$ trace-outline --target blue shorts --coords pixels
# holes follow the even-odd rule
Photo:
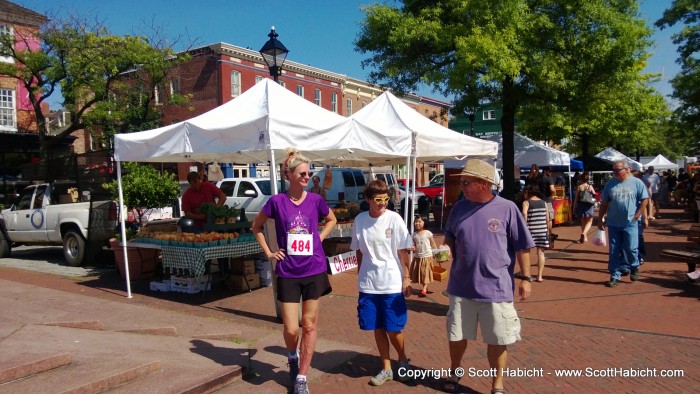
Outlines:
[[[358,304],[357,308],[359,325],[362,330],[370,330],[383,329],[389,332],[398,332],[404,329],[407,322],[407,309],[405,299],[402,293],[386,294],[379,294],[359,293]]]

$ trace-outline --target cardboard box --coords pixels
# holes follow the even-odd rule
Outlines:
[[[432,272],[433,276],[433,280],[438,281],[446,281],[448,272],[446,268],[438,267],[434,266]]]
[[[254,260],[237,260],[231,260],[231,272],[236,275],[249,275],[255,273],[255,267]]]
[[[253,273],[245,276],[241,275],[229,275],[227,279],[228,284],[231,289],[235,291],[242,292],[258,288],[260,287],[260,283],[259,274]]]

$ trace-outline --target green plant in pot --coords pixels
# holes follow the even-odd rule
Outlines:
[[[137,163],[125,163],[122,179],[123,204],[136,210],[138,215],[138,223],[142,223],[144,215],[152,209],[169,206],[178,196],[180,191],[179,183],[174,175],[168,173],[162,174],[149,165],[141,165]],[[158,250],[128,247],[127,252],[130,279],[151,279],[155,274]],[[124,251],[115,238],[111,244],[114,251],[116,263],[122,278],[126,279]],[[105,189],[111,192],[114,199],[118,200],[118,189],[117,180],[102,185]],[[130,237],[130,232],[127,230],[127,241]]]
[[[123,204],[130,209],[136,209],[138,216],[138,224],[142,224],[143,216],[155,208],[166,207],[171,205],[173,201],[178,197],[180,190],[179,183],[175,175],[170,173],[161,173],[151,166],[130,162],[126,162],[123,167],[124,174],[122,178]],[[105,189],[112,193],[113,199],[118,200],[118,190],[117,179],[102,185]]]

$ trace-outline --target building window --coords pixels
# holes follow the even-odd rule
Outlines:
[[[285,81],[279,81],[279,85],[283,87],[286,87],[286,85]]]
[[[346,114],[344,115],[348,116],[352,115],[352,99],[348,98],[347,100],[346,98]]]
[[[16,120],[15,95],[14,90],[6,89],[0,89],[0,130],[7,131],[17,131]]]
[[[321,90],[319,89],[315,89],[315,104],[319,106],[321,106]]]
[[[487,110],[483,111],[483,120],[495,120],[496,118],[495,110]]]
[[[99,138],[92,134],[90,134],[89,137],[89,150],[92,151],[96,151],[100,150]]]
[[[239,71],[233,70],[232,70],[230,75],[231,81],[231,97],[236,97],[241,94],[241,75]]]
[[[302,97],[304,97],[304,86],[302,85],[297,85],[297,89],[296,90],[298,95]]]
[[[11,39],[13,36],[13,29],[11,25],[8,25],[0,23],[0,35],[6,35],[10,37]],[[0,62],[9,63],[14,63],[14,59],[12,57],[8,56],[0,56]]]
[[[257,75],[255,77],[255,82],[256,84],[263,80],[264,78],[263,76]]]
[[[154,100],[156,105],[160,105],[162,104],[163,94],[163,89],[162,85],[158,84],[154,87]]]
[[[337,100],[338,96],[337,93],[333,92],[332,94],[331,92],[331,111],[337,113],[338,111]]]
[[[170,81],[170,92],[171,96],[174,95],[180,94],[180,91],[179,80],[175,79]]]

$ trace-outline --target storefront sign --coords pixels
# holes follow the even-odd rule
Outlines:
[[[358,266],[356,251],[351,251],[346,253],[330,257],[327,257],[329,264],[331,272],[333,275],[349,270]]]

